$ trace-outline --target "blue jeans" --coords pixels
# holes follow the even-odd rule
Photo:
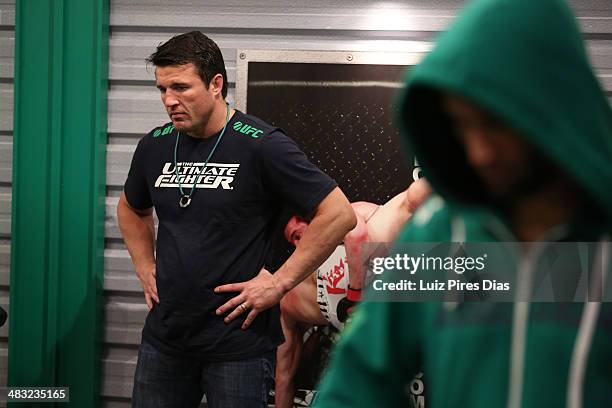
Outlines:
[[[132,398],[132,406],[137,408],[174,407],[198,407],[205,393],[209,408],[246,408],[267,407],[267,400],[274,373],[274,353],[271,352],[264,356],[244,360],[220,362],[205,362],[164,354],[143,339],[139,351]]]

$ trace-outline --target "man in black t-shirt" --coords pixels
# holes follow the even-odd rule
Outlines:
[[[144,328],[134,383],[133,404],[138,407],[179,407],[198,406],[204,392],[210,407],[264,407],[273,371],[275,349],[283,340],[279,319],[278,301],[324,261],[356,222],[351,206],[334,181],[308,161],[296,144],[279,130],[254,117],[232,109],[226,104],[227,78],[222,56],[216,44],[200,32],[191,32],[174,37],[158,47],[148,60],[156,66],[156,83],[163,103],[172,122],[154,129],[139,141],[117,210],[120,228],[143,288],[149,311]],[[271,240],[272,230],[282,207],[288,205],[314,217],[306,234],[302,237],[299,249],[273,274],[267,271],[264,264]],[[154,234],[152,213],[154,207],[159,221],[157,239]]]

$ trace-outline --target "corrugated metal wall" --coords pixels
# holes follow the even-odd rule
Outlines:
[[[0,304],[8,313],[9,293],[10,257],[11,227],[12,155],[13,116],[13,91],[15,31],[15,0],[0,0]],[[0,386],[5,386],[7,381],[8,349],[8,321],[0,330]]]
[[[345,50],[374,51],[421,51],[450,21],[464,2],[457,0],[406,0],[397,5],[390,2],[339,0],[334,1],[226,0],[111,0],[110,73],[107,173],[108,184],[105,262],[105,314],[102,393],[106,406],[128,406],[141,329],[147,309],[116,223],[115,208],[134,148],[139,138],[151,128],[167,121],[157,91],[153,85],[153,69],[146,70],[143,62],[157,44],[180,32],[198,29],[211,36],[221,47],[227,65],[230,84],[228,101],[234,101],[236,49]],[[9,277],[12,144],[12,119],[15,0],[0,0],[0,305],[7,306]],[[579,16],[593,62],[607,90],[612,93],[612,3],[607,0],[576,0],[571,3]],[[7,325],[0,329],[0,386],[6,382],[7,351]]]
[[[108,197],[106,268],[106,316],[103,396],[115,399],[117,405],[130,395],[132,376],[136,361],[136,346],[139,341],[139,333],[146,311],[139,284],[132,270],[128,256],[119,237],[114,210],[136,141],[148,130],[167,121],[157,91],[153,85],[153,68],[146,70],[143,61],[156,45],[181,32],[198,29],[212,37],[222,49],[230,83],[228,100],[234,101],[236,49],[344,50],[375,51],[421,51],[452,19],[463,2],[447,0],[407,0],[395,7],[386,2],[342,0],[337,1],[221,0],[198,1],[194,0],[113,0],[111,4],[110,71],[111,84],[109,96]],[[573,2],[589,42],[589,50],[608,91],[612,91],[612,4],[607,0]]]
[[[115,406],[126,404],[131,391],[132,377],[136,362],[136,349],[146,310],[139,283],[132,270],[127,252],[120,240],[114,210],[135,146],[139,138],[151,128],[167,121],[158,93],[153,84],[153,67],[146,70],[143,61],[153,50],[156,45],[176,34],[198,28],[215,40],[222,50],[230,82],[228,100],[233,103],[236,59],[236,49],[345,50],[374,51],[416,51],[424,49],[439,30],[447,25],[464,2],[447,0],[407,0],[396,6],[383,2],[343,0],[337,1],[215,0],[203,2],[195,0],[112,0],[111,8],[109,122],[106,275],[106,319],[103,364],[103,396]],[[573,2],[589,44],[589,51],[607,90],[612,92],[612,3],[606,0]]]

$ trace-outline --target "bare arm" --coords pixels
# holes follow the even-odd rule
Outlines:
[[[388,202],[373,211],[371,203],[360,202],[352,204],[358,219],[357,225],[344,239],[349,267],[349,286],[353,289],[361,290],[364,280],[365,260],[371,256],[374,248],[364,248],[364,244],[370,243],[391,243],[396,239],[401,229],[411,216],[414,211],[424,202],[432,190],[425,180],[421,179],[411,184],[408,189],[391,198]],[[359,301],[359,294],[349,291],[348,299],[352,301]],[[364,253],[365,249],[369,253]]]
[[[414,213],[419,206],[425,201],[432,192],[432,189],[426,179],[422,178],[417,180],[410,185],[407,191],[406,198],[406,205],[410,213]]]
[[[297,285],[322,264],[342,241],[344,237],[356,224],[356,217],[350,204],[340,189],[336,188],[319,204],[313,218],[301,239],[300,244],[289,258],[274,275],[278,284],[285,293]]]
[[[281,321],[285,342],[277,348],[275,378],[275,407],[280,408],[289,408],[293,407],[294,396],[295,392],[295,377],[299,364],[303,347],[303,338],[306,327],[292,318],[289,313],[285,313],[282,303],[286,301],[284,297],[281,305]]]
[[[360,291],[362,288],[364,280],[363,271],[363,245],[369,242],[368,227],[365,220],[360,213],[356,211],[357,223],[356,227],[345,236],[344,241],[347,257],[349,276],[349,285],[351,289]],[[356,301],[360,299],[349,299]]]
[[[246,282],[223,285],[216,288],[215,292],[241,292],[217,310],[217,315],[233,310],[224,320],[228,322],[247,310],[251,309],[242,327],[247,328],[258,313],[270,307],[279,302],[282,296],[302,281],[328,257],[351,229],[356,225],[355,215],[346,197],[339,188],[335,188],[320,203],[309,226],[302,237],[299,246],[289,258],[274,275],[264,269],[254,278]]]
[[[370,242],[381,243],[389,243],[394,241],[401,230],[412,214],[410,211],[408,198],[408,189],[393,197],[387,202],[375,213],[371,217],[368,222],[368,230],[370,238]]]
[[[369,243],[385,243],[392,242],[396,237],[399,231],[410,216],[407,205],[406,190],[390,199],[386,204],[380,206],[366,202],[351,203],[357,217],[357,226],[347,234],[344,240],[349,268],[349,285],[351,289],[348,293],[347,299],[354,302],[360,300],[360,293],[355,291],[360,291],[364,283],[364,271],[367,259],[371,256],[372,248],[363,247]]]
[[[125,243],[129,252],[138,277],[143,287],[146,302],[149,309],[153,308],[153,301],[159,303],[155,278],[155,260],[154,253],[155,235],[152,208],[145,210],[138,210],[131,207],[122,192],[117,207],[117,217],[119,226]]]

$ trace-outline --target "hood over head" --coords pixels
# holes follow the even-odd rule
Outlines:
[[[407,85],[400,98],[400,121],[407,142],[416,155],[425,175],[436,190],[449,202],[459,204],[477,204],[487,201],[485,188],[466,160],[463,148],[453,136],[451,123],[441,106],[440,91],[459,95],[497,117],[524,137],[542,154],[577,182],[608,219],[612,221],[612,113],[607,99],[589,63],[577,24],[567,4],[562,0],[476,0],[471,3],[449,29],[439,37],[437,44],[421,63],[407,72]]]

